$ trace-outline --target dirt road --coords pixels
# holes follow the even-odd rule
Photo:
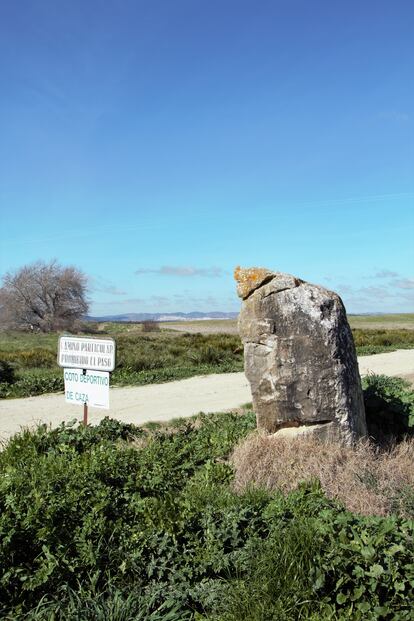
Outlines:
[[[111,408],[107,410],[90,409],[89,419],[92,424],[98,423],[104,416],[108,415],[121,421],[139,424],[149,421],[163,421],[183,417],[188,417],[201,411],[208,412],[232,409],[252,400],[248,383],[243,373],[230,373],[197,377],[163,384],[112,389],[110,394]],[[63,420],[68,421],[74,418],[82,419],[82,407],[66,404],[62,393],[29,398],[0,401],[0,438],[5,439],[19,430],[23,426],[31,426],[43,421],[55,427]],[[414,349],[410,349],[359,358],[361,376],[371,372],[414,379]]]

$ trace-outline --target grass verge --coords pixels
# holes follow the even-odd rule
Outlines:
[[[96,427],[63,426],[51,431],[44,426],[13,436],[0,454],[0,618],[18,621],[99,620],[199,621],[338,620],[411,619],[414,593],[414,507],[412,497],[411,459],[413,448],[407,441],[382,457],[356,448],[354,458],[335,449],[332,457],[325,451],[316,459],[309,446],[301,449],[312,466],[299,471],[291,461],[299,457],[296,445],[278,461],[285,477],[292,476],[292,484],[272,486],[246,484],[237,489],[240,465],[235,470],[229,460],[255,428],[255,417],[250,411],[202,416],[156,430],[105,419]],[[386,516],[360,514],[356,505],[348,512],[339,496],[324,494],[324,471],[330,471],[330,482],[342,469],[358,478],[377,468],[383,458],[383,476],[394,482],[397,468],[407,488],[407,501],[389,505]],[[377,393],[384,392],[384,381],[377,383]]]

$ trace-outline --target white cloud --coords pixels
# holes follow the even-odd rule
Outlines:
[[[224,272],[222,268],[214,266],[205,268],[198,268],[190,266],[174,266],[166,265],[159,268],[140,268],[135,271],[135,274],[139,275],[146,274],[153,274],[167,276],[192,277],[204,277],[217,278],[222,276]]]
[[[388,278],[395,278],[399,276],[400,275],[396,272],[390,270],[384,269],[374,274],[373,278],[383,279]]]
[[[388,313],[411,312],[414,304],[414,281],[407,279],[403,279],[400,281],[391,280],[383,284],[380,282],[374,286],[369,286],[361,287],[345,284],[338,285],[335,289],[343,298],[348,312],[355,313],[383,312]],[[400,286],[400,291],[396,286],[396,281]]]
[[[402,289],[414,289],[414,279],[410,279],[406,278],[404,279],[396,280],[392,282],[392,286]]]
[[[111,295],[122,296],[127,294],[127,292],[122,290],[115,285],[110,281],[100,276],[89,276],[89,282],[90,288],[92,292],[101,292],[106,293]]]
[[[411,117],[407,112],[398,110],[391,110],[382,112],[377,115],[379,119],[393,122],[398,123],[406,123],[410,121]]]

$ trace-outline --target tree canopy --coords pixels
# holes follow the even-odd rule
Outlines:
[[[88,312],[87,289],[87,277],[83,272],[72,266],[63,266],[54,260],[47,263],[42,261],[26,265],[14,272],[7,272],[3,278],[3,285],[0,291],[0,319],[2,324],[9,329],[35,330],[45,332],[73,328],[75,322]]]

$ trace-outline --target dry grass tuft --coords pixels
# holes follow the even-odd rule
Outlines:
[[[247,437],[233,452],[231,459],[236,471],[234,485],[236,491],[242,491],[252,485],[263,487],[269,490],[291,491],[301,482],[318,478],[327,496],[343,503],[350,511],[366,515],[387,515],[394,512],[407,517],[414,509],[414,440],[407,440],[385,451],[381,451],[368,441],[362,441],[354,447],[345,447],[338,443],[325,444],[313,438],[287,439],[255,432]]]

